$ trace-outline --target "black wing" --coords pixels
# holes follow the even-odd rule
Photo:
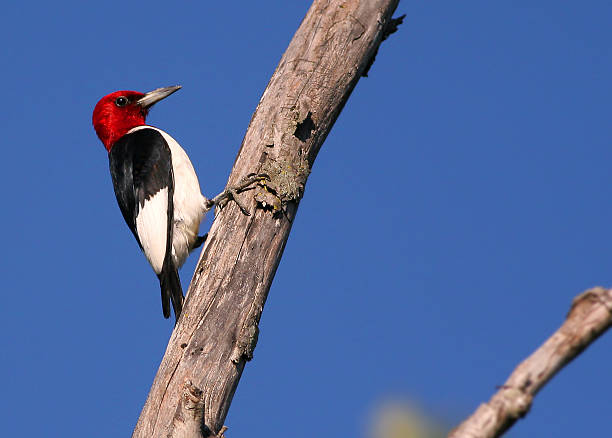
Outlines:
[[[168,188],[166,247],[162,271],[158,273],[162,290],[162,304],[164,316],[168,318],[170,314],[170,300],[171,298],[177,319],[181,309],[183,297],[177,270],[173,263],[171,255],[173,232],[173,204],[174,182],[170,149],[167,143],[159,131],[149,128],[144,128],[122,136],[113,146],[109,155],[109,165],[115,193],[120,209],[126,222],[142,250],[141,243],[136,225],[136,219],[145,202],[161,190]]]
[[[171,203],[174,188],[170,149],[163,137],[159,132],[153,129],[143,128],[120,138],[113,146],[109,155],[109,165],[115,193],[120,209],[127,224],[141,246],[136,227],[136,218],[145,201],[149,199],[161,190],[167,187],[169,199]],[[169,225],[173,216],[172,209],[168,207]]]

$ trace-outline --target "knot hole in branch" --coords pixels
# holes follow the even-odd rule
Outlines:
[[[313,130],[317,129],[314,122],[312,119],[312,114],[309,110],[306,117],[302,122],[298,122],[295,131],[293,135],[301,141],[304,142],[310,138]]]

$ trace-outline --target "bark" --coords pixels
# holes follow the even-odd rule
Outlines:
[[[531,406],[534,396],[552,377],[608,329],[612,323],[612,289],[594,288],[583,293],[574,299],[569,313],[564,323],[547,341],[517,367],[506,382],[488,402],[480,406],[473,414],[450,433],[449,438],[474,438],[497,437],[507,430],[520,418],[527,414]]]
[[[133,435],[140,438],[179,436],[178,429],[198,436],[197,428],[184,422],[198,422],[197,411],[204,414],[204,434],[217,434],[221,430],[235,390],[246,362],[252,358],[258,335],[258,324],[267,295],[291,228],[311,168],[321,146],[360,77],[368,71],[382,40],[395,30],[401,19],[390,19],[400,0],[315,0],[283,56],[262,97],[250,123],[227,184],[233,187],[250,174],[266,173],[270,178],[239,197],[253,214],[245,216],[233,202],[217,213],[188,291],[183,312],[176,326]]]

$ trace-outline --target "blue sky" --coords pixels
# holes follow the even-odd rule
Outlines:
[[[407,14],[404,25],[382,47],[368,78],[361,79],[318,156],[264,311],[255,359],[247,365],[227,418],[228,438],[248,436],[311,437],[313,428],[333,436],[365,437],[379,406],[390,400],[415,404],[451,428],[488,398],[514,367],[560,325],[574,296],[591,286],[612,284],[612,201],[610,129],[612,6],[604,1],[576,2],[403,2],[397,12]],[[91,126],[91,113],[98,98],[117,89],[147,90],[179,83],[184,89],[154,108],[148,121],[170,132],[189,152],[206,196],[222,190],[250,118],[271,74],[307,9],[308,2],[233,2],[230,8],[219,2],[33,2],[5,4],[1,18],[4,157],[4,234],[2,343],[0,412],[5,436],[109,437],[130,435],[170,335],[173,322],[162,319],[157,281],[121,217],[113,195],[106,154]],[[600,436],[609,429],[612,384],[607,371],[612,361],[612,334],[606,335],[554,379],[536,399],[531,412],[507,436]],[[186,287],[198,255],[193,254],[181,272]]]

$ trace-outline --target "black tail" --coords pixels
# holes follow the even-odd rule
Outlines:
[[[177,269],[172,261],[171,257],[166,257],[161,272],[158,276],[160,283],[163,314],[165,318],[170,318],[170,300],[172,303],[176,320],[177,322],[181,313],[184,300],[180,280]]]

